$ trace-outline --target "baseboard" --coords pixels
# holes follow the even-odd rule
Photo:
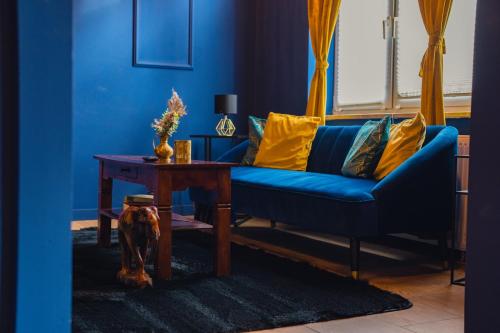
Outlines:
[[[97,208],[92,208],[88,209],[72,209],[72,221],[94,220],[98,219],[97,218]],[[173,211],[178,214],[183,215],[194,215],[194,208],[190,203],[185,205],[173,205]],[[113,210],[120,210],[122,207],[114,207]]]

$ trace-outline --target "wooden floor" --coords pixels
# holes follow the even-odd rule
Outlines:
[[[409,299],[413,304],[412,308],[401,311],[342,320],[338,320],[270,330],[259,332],[286,333],[390,333],[460,333],[464,331],[464,286],[449,286],[449,271],[430,270],[423,268],[410,269],[405,272],[395,271],[385,267],[368,271],[362,271],[362,279],[367,280],[377,287],[397,293]],[[362,243],[362,251],[385,255],[394,258],[402,258],[411,254],[392,249],[389,251],[382,246]],[[278,228],[288,232],[299,233],[304,236],[341,245],[345,243],[344,240],[319,234],[300,232],[278,224]],[[313,262],[315,266],[345,274],[349,272],[349,268],[336,263]],[[96,226],[96,221],[80,221],[73,223],[72,229]],[[307,260],[311,259],[283,248],[276,251],[288,251],[281,254],[294,257],[298,260]],[[248,227],[267,226],[270,222],[259,220],[253,220],[243,226]],[[255,241],[244,239],[238,236],[235,242],[256,246]],[[277,250],[269,245],[269,253]],[[267,247],[266,243],[257,245]]]
[[[383,289],[392,291],[404,296],[413,302],[413,307],[407,310],[342,320],[331,321],[259,332],[292,333],[310,333],[319,332],[324,333],[328,332],[343,333],[406,333],[410,332],[423,333],[457,333],[464,332],[464,288],[459,286],[448,286],[449,277],[447,273],[438,274],[407,276],[402,278],[391,277],[369,279],[370,283]]]

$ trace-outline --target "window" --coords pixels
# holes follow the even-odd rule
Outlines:
[[[335,38],[335,61],[334,112],[359,110],[394,112],[402,109],[420,107],[421,79],[418,75],[422,57],[427,47],[428,38],[419,10],[418,0],[351,0],[342,2]],[[445,35],[447,52],[444,57],[444,89],[446,106],[470,106],[472,79],[473,52],[476,0],[454,0]]]

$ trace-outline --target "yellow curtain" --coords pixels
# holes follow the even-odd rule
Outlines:
[[[446,52],[446,48],[444,36],[453,0],[419,0],[419,5],[422,18],[429,37],[428,47],[423,57],[419,74],[422,78],[421,111],[425,118],[428,125],[445,125],[443,90],[443,56]]]
[[[333,35],[340,7],[341,0],[308,0],[308,17],[310,33],[313,51],[316,59],[316,68],[311,83],[307,108],[306,115],[311,116],[316,116],[321,118],[321,123],[325,124],[326,101],[327,95],[327,82],[328,56]]]

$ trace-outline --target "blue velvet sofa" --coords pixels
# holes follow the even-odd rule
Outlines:
[[[232,204],[233,212],[298,226],[305,229],[348,237],[351,241],[351,268],[354,279],[358,276],[360,240],[372,238],[391,233],[407,233],[433,235],[444,238],[454,221],[455,193],[455,159],[458,132],[454,127],[428,126],[424,147],[381,181],[346,177],[341,174],[341,167],[360,126],[323,126],[318,129],[309,158],[306,172],[244,166],[234,167],[232,171]],[[240,162],[248,146],[248,142],[243,142],[220,157],[219,161]],[[211,194],[198,189],[191,189],[191,197],[194,202],[207,205],[214,199]]]

